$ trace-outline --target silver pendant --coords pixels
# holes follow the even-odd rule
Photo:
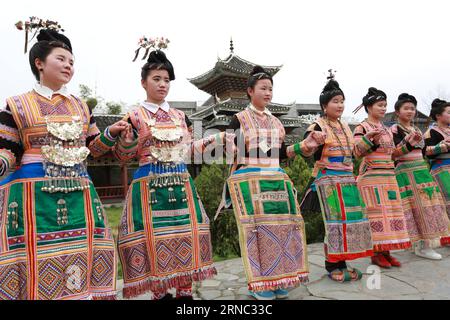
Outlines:
[[[265,153],[267,153],[271,148],[268,144],[266,139],[264,139],[259,142],[259,148]]]

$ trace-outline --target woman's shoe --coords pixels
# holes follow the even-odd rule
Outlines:
[[[389,253],[384,253],[383,255],[388,262],[389,262],[391,266],[397,267],[401,267],[401,263],[388,252]]]
[[[347,269],[351,276],[351,280],[353,281],[357,281],[361,279],[363,275],[361,271],[356,268],[352,268],[348,266]]]
[[[278,289],[272,292],[275,294],[275,295],[277,299],[283,299],[288,298],[289,292],[287,290],[283,289]]]
[[[421,249],[416,247],[415,250],[415,254],[418,256],[429,259],[434,260],[440,260],[442,259],[442,255],[441,255],[432,249],[430,248]]]
[[[336,269],[330,272],[329,271],[328,277],[332,280],[338,282],[346,282],[351,281],[351,276],[349,272],[345,269]]]
[[[259,292],[249,291],[250,295],[254,297],[255,299],[260,300],[273,300],[277,297],[276,296],[273,291],[261,291]]]
[[[380,267],[385,268],[389,268],[392,266],[391,264],[386,258],[383,254],[379,253],[371,257],[372,264],[378,265]]]

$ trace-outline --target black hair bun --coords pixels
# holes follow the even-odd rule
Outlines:
[[[253,75],[261,73],[265,73],[268,74],[264,68],[258,65],[255,65],[250,75],[252,76]]]
[[[398,96],[398,101],[412,102],[413,103],[416,105],[417,105],[417,101],[415,97],[414,96],[407,93],[403,93]]]
[[[37,37],[38,42],[43,41],[58,41],[64,43],[72,52],[72,48],[70,40],[64,35],[60,33],[55,30],[49,29],[41,29]]]
[[[377,95],[379,92],[379,90],[374,87],[370,87],[368,90],[367,96]]]
[[[387,100],[387,95],[382,91],[374,87],[369,87],[367,94],[363,97],[362,101],[364,106],[367,112],[367,107],[379,101]]]
[[[431,105],[432,110],[433,109],[438,108],[448,103],[447,102],[447,101],[439,99],[440,98],[435,98],[437,99],[434,99]]]
[[[435,121],[437,121],[437,115],[441,115],[445,110],[445,108],[450,106],[450,102],[438,98],[434,99],[431,105],[430,117]]]
[[[341,90],[339,86],[339,84],[336,80],[330,79],[332,80],[329,80],[323,89],[322,92],[337,90]]]
[[[395,110],[398,111],[400,110],[401,106],[405,103],[409,102],[414,104],[417,108],[417,101],[415,97],[407,93],[401,93],[398,97],[398,99],[394,106]]]
[[[328,103],[336,96],[341,95],[345,100],[345,96],[342,90],[339,86],[339,84],[336,80],[332,79],[330,79],[326,84],[322,91],[321,96],[320,94],[319,100],[322,110],[323,110]]]
[[[417,106],[417,100],[414,96],[407,93],[403,93],[399,95],[398,100],[402,100],[408,102],[410,102]]]
[[[163,64],[167,62],[168,60],[164,52],[160,50],[157,50],[150,52],[147,62],[152,63],[161,63]]]
[[[409,100],[412,96],[407,93],[403,93],[398,96],[398,100]]]
[[[150,53],[147,62],[146,66],[153,64],[162,65],[164,65],[164,69],[167,70],[168,74],[169,74],[169,78],[171,81],[176,79],[175,78],[174,69],[172,64],[166,56],[164,52],[160,50],[155,50],[151,52]]]

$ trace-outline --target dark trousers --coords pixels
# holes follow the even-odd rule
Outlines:
[[[337,269],[346,269],[347,267],[346,263],[345,261],[333,262],[325,261],[325,267],[328,272],[331,272]]]

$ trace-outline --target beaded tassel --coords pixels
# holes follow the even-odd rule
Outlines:
[[[182,195],[181,193],[182,201],[183,202],[187,202],[187,199],[185,191],[185,187],[182,187],[181,189]]]
[[[63,199],[59,199],[57,202],[58,207],[57,208],[57,221],[58,225],[64,225],[68,224],[68,211],[66,205],[66,201]]]
[[[157,203],[158,202],[156,196],[156,190],[153,188],[152,188],[149,190],[150,194],[150,202],[152,205]]]
[[[7,225],[9,228],[9,224],[11,221],[11,227],[13,230],[17,230],[18,228],[18,203],[14,201],[8,207],[9,209],[7,213]]]
[[[168,188],[169,194],[169,200],[168,198],[169,203],[173,203],[176,202],[176,196],[175,198],[174,188],[170,187]]]
[[[96,205],[96,210],[99,221],[102,221],[104,216],[103,215],[104,211],[103,213],[103,207],[99,199],[95,199],[94,201],[95,207]]]
[[[175,186],[182,186],[180,197],[182,202],[187,202],[187,199],[185,185],[189,180],[189,176],[187,173],[187,169],[185,164],[165,163],[158,162],[152,164],[151,167],[147,184],[149,192],[149,204],[154,204],[157,202],[156,197],[156,190],[159,188],[167,188],[168,192],[168,202],[173,203],[177,201],[175,190]]]

